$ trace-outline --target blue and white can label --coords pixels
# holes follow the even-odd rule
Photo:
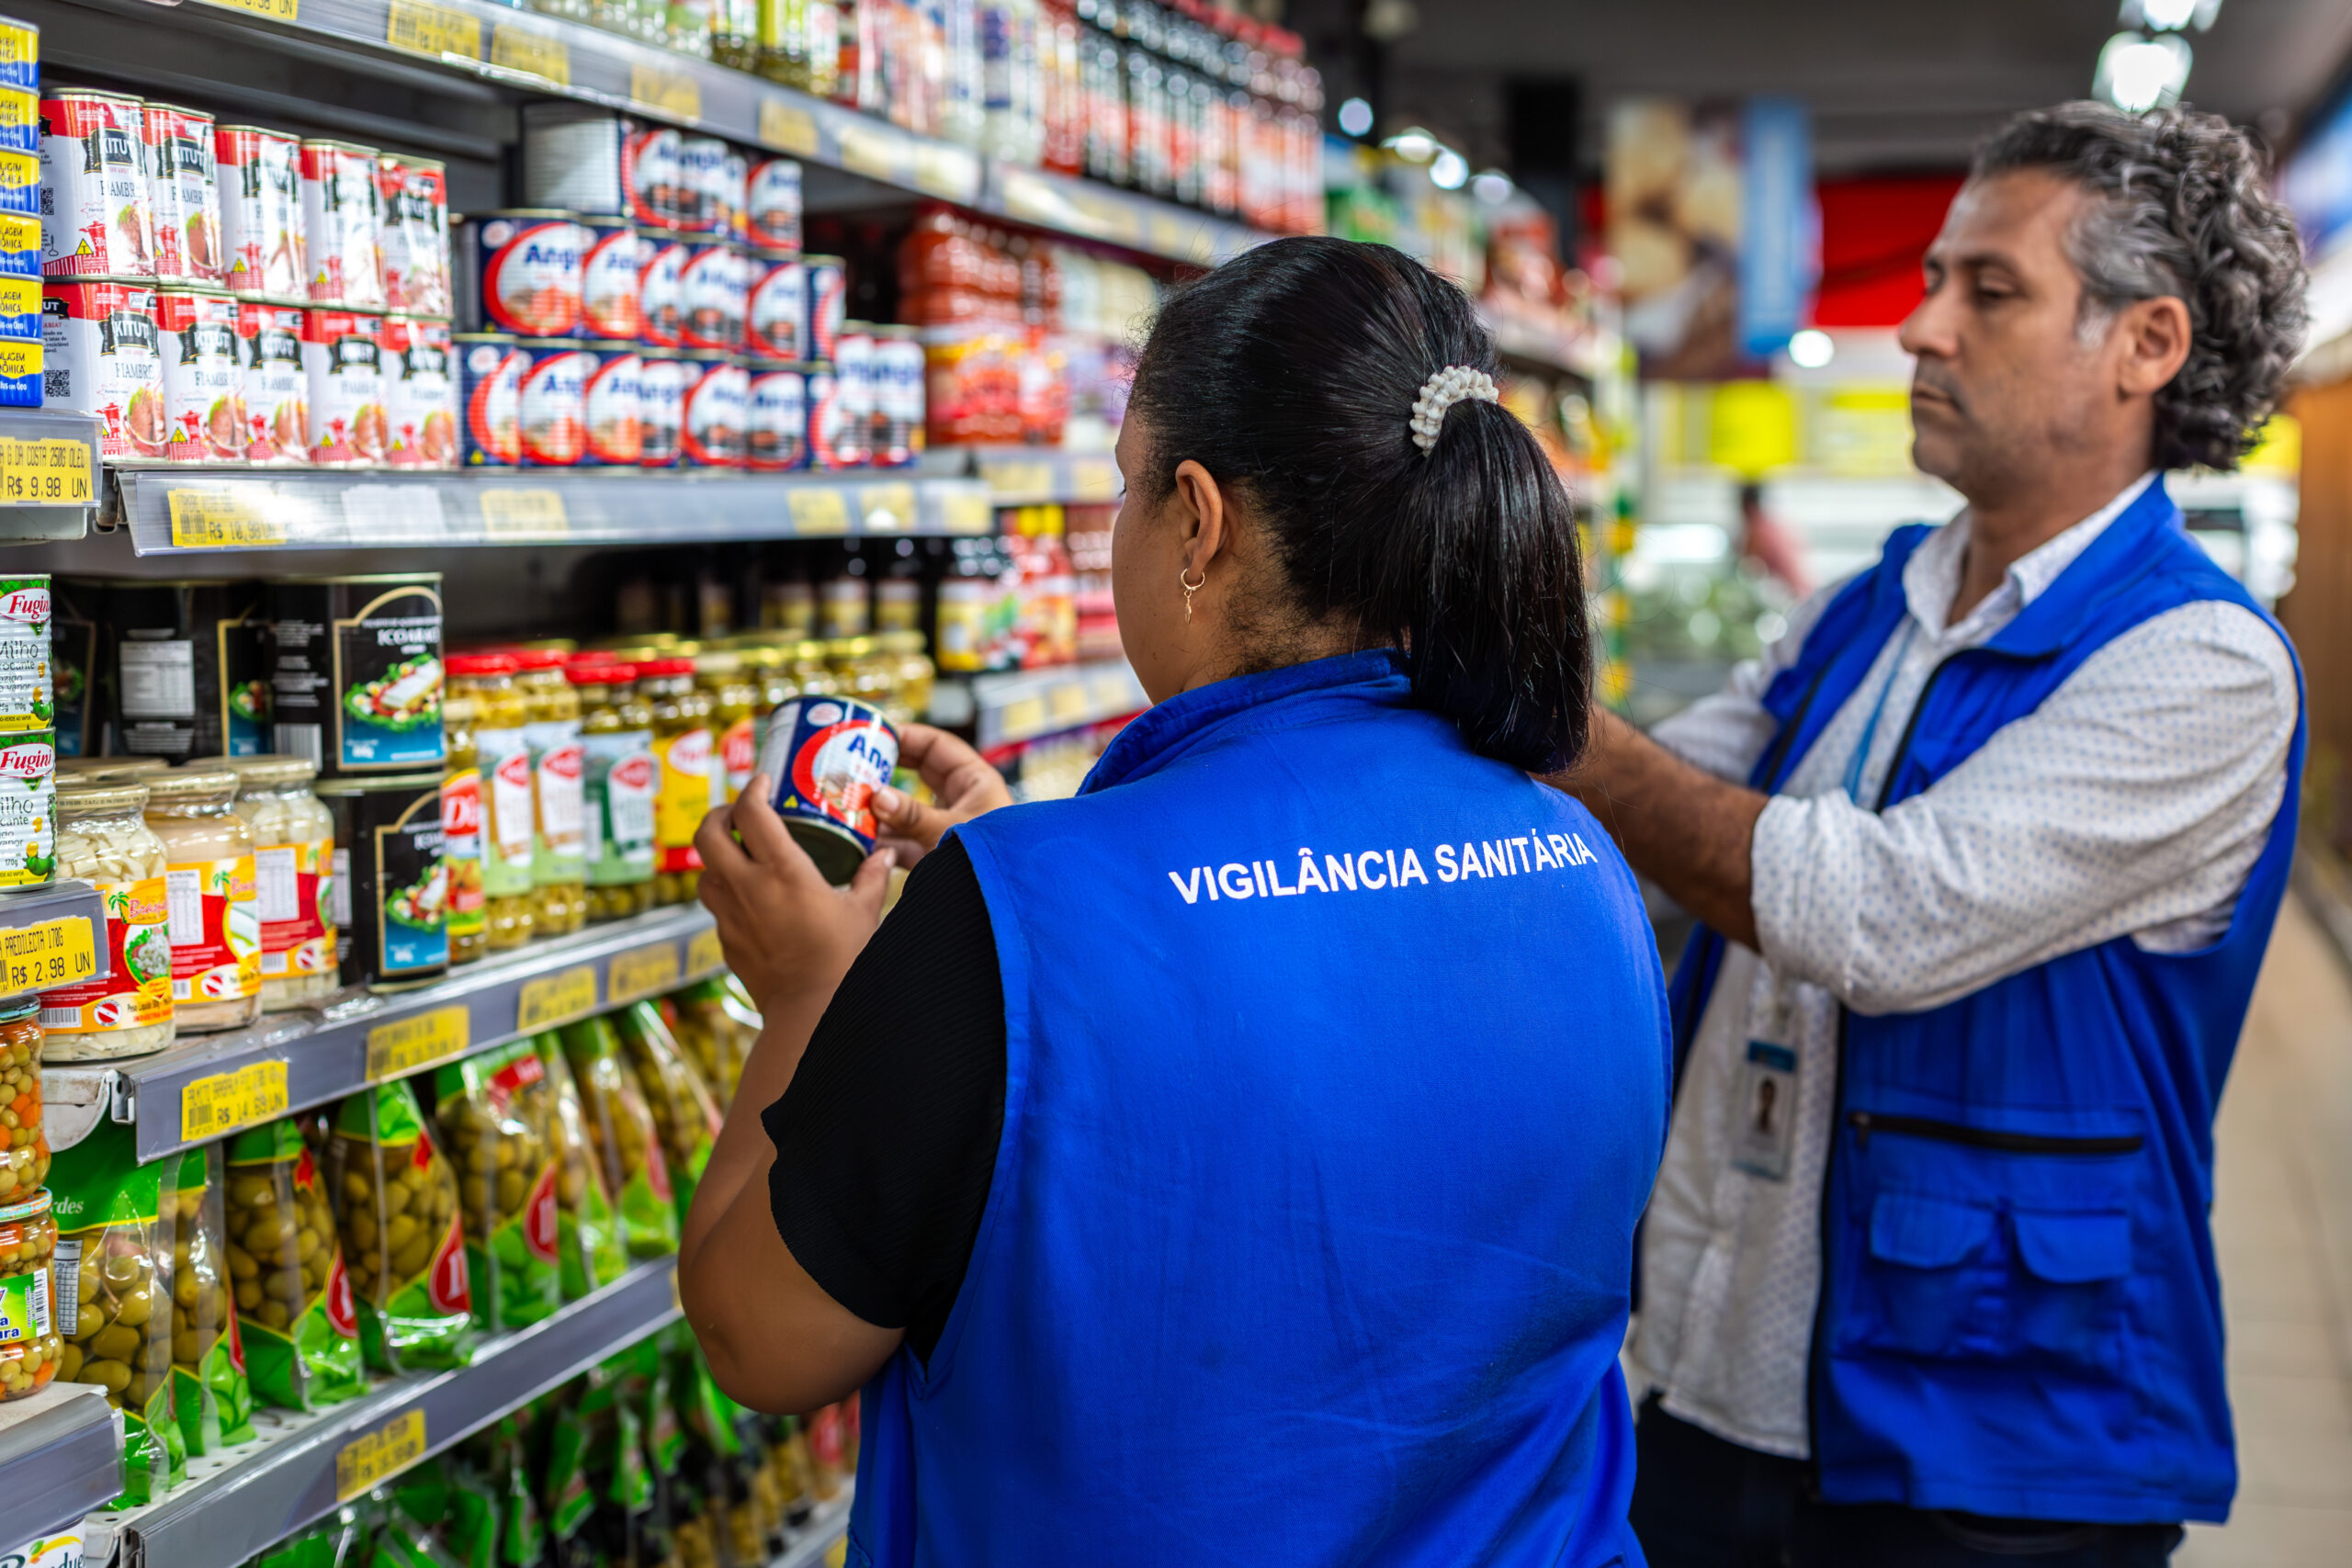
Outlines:
[[[873,793],[890,780],[899,757],[899,735],[878,708],[850,697],[825,696],[797,699],[779,707],[771,717],[758,768],[772,779],[771,803],[790,831],[830,881],[845,885],[874,847],[878,827],[872,806]]]

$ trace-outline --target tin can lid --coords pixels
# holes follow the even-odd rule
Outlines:
[[[633,682],[639,676],[641,667],[636,663],[607,657],[594,660],[576,660],[566,666],[565,677],[573,686],[596,687]]]
[[[104,817],[142,811],[151,794],[146,784],[85,774],[59,781],[57,806],[61,820]]]
[[[807,253],[802,255],[801,260],[807,264],[823,264],[838,267],[845,265],[842,258],[837,255],[813,253]]]
[[[309,782],[317,776],[318,767],[311,759],[295,754],[272,753],[229,757],[211,757],[191,760],[187,765],[228,769],[237,773],[245,784],[285,784]]]
[[[143,782],[148,785],[150,806],[169,802],[199,801],[216,796],[224,801],[232,797],[240,784],[238,773],[223,768],[175,769],[148,776]]]

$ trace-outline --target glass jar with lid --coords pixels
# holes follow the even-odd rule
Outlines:
[[[565,673],[566,653],[558,648],[515,649],[515,682],[526,700],[526,738],[531,759],[535,804],[535,833],[532,867],[537,936],[566,934],[582,928],[586,912],[581,702]]]
[[[164,843],[143,818],[149,795],[145,771],[117,777],[94,770],[64,779],[59,792],[59,875],[92,882],[105,911],[108,975],[43,993],[39,1015],[43,1058],[54,1062],[107,1059],[150,1055],[171,1045],[175,1036]]]
[[[811,696],[844,694],[848,689],[845,682],[835,673],[827,658],[828,644],[815,639],[804,639],[793,646],[791,673],[798,688],[798,694]]]
[[[254,834],[233,807],[240,777],[229,768],[178,768],[148,776],[145,821],[165,846],[166,902],[181,916],[170,921],[174,1018],[179,1032],[219,1031],[248,1025],[261,1015],[261,940]]]
[[[752,642],[740,650],[746,680],[758,694],[753,707],[753,748],[755,760],[764,747],[770,719],[776,708],[798,694],[798,688],[792,676],[790,649],[772,641]]]
[[[479,868],[483,898],[483,934],[488,952],[509,951],[525,945],[537,931],[537,901],[532,874],[536,826],[535,796],[526,729],[528,704],[515,680],[516,660],[507,654],[451,655],[447,665],[453,694],[470,699],[473,706],[472,734],[479,782]]]
[[[638,666],[606,656],[574,660],[566,671],[581,699],[587,917],[592,922],[621,919],[653,908],[655,891],[655,804],[661,767],[654,754],[652,706],[637,692]]]
[[[747,783],[757,763],[756,712],[760,693],[745,673],[741,655],[732,650],[712,650],[698,654],[695,660],[697,687],[708,694],[712,705],[711,724],[717,758],[715,765],[721,803],[732,803]]]
[[[25,997],[0,1003],[0,1161],[6,1162],[16,1184],[0,1193],[0,1201],[18,1197],[45,1181],[51,1156],[43,1128],[43,1101],[40,1071],[43,1034],[36,1014],[40,1005],[34,998]]]
[[[57,1239],[51,1196],[45,1189],[0,1202],[0,1319],[10,1332],[0,1347],[0,1402],[26,1397],[53,1382],[62,1358],[63,1343],[57,1325],[52,1269]]]
[[[697,688],[692,657],[654,659],[639,665],[639,693],[650,706],[654,754],[660,769],[655,807],[656,878],[655,903],[665,906],[693,902],[697,895],[701,861],[692,840],[706,814],[719,802],[723,779],[714,778],[716,759],[711,726],[712,704],[708,694]]]
[[[481,814],[478,756],[474,735],[476,705],[471,694],[453,685],[445,694],[443,706],[446,765],[442,792],[442,816],[445,841],[444,858],[448,887],[446,923],[451,965],[480,960],[486,951],[485,904],[480,864]]]
[[[889,662],[892,697],[888,706],[893,723],[900,725],[923,719],[929,712],[936,669],[925,651],[923,634],[915,630],[899,630],[883,633],[876,639],[881,657]]]
[[[315,795],[316,763],[290,753],[205,759],[189,766],[229,767],[242,783],[233,809],[252,828],[255,849],[257,901],[261,930],[262,1000],[265,1012],[287,1010],[319,1001],[338,989],[337,932],[334,907],[334,825],[332,811]]]

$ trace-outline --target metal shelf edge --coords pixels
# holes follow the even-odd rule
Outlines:
[[[0,1472],[8,1478],[0,1498],[0,1539],[17,1546],[56,1532],[119,1495],[122,1485],[120,1450],[114,1413],[96,1385],[52,1382],[45,1389],[0,1408]]]
[[[769,1563],[769,1568],[814,1568],[822,1562],[831,1546],[846,1538],[854,1494],[854,1485],[847,1485],[837,1497],[818,1506],[784,1551]]]

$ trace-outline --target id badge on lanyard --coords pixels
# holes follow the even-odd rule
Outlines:
[[[1785,1179],[1789,1168],[1798,1110],[1798,1055],[1789,1042],[1792,1008],[1777,984],[1750,1015],[1760,1037],[1750,1038],[1741,1061],[1731,1106],[1730,1163],[1738,1169],[1775,1181]]]

